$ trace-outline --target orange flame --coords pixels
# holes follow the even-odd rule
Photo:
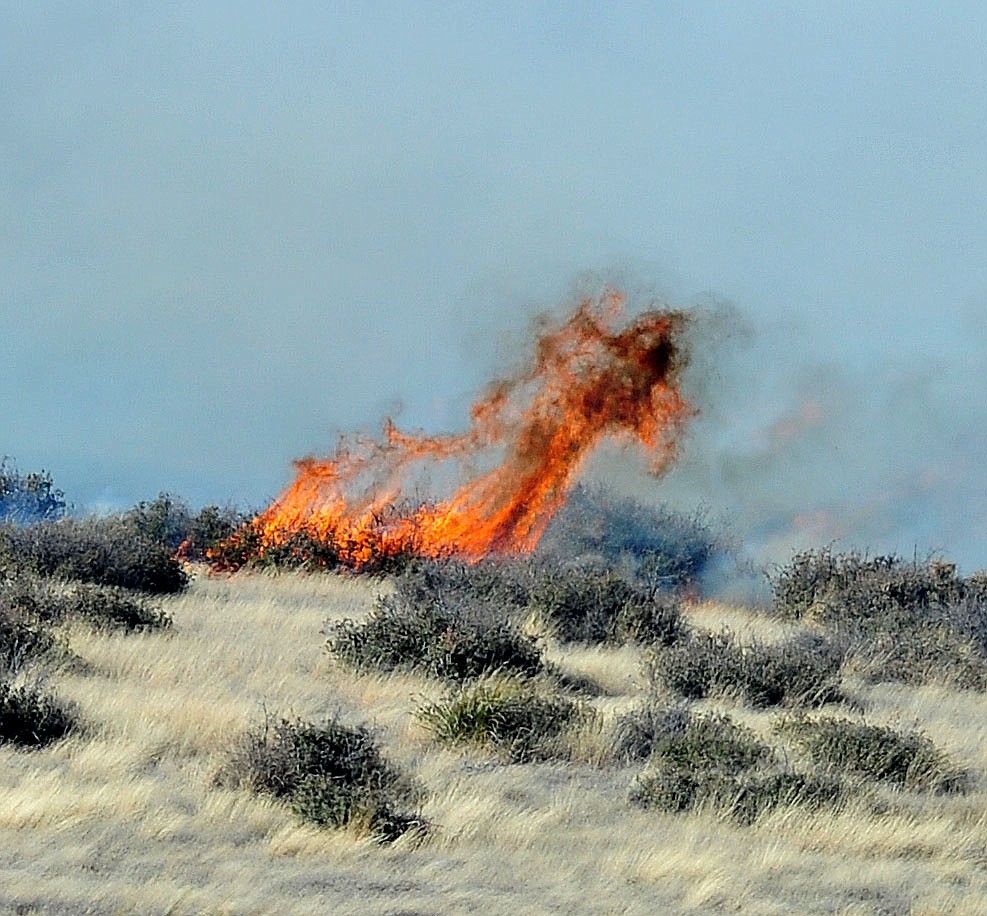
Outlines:
[[[288,490],[232,540],[234,546],[248,544],[259,556],[302,535],[329,548],[343,565],[360,568],[399,554],[430,556],[455,554],[472,561],[494,553],[518,554],[533,551],[552,516],[563,504],[584,459],[604,438],[638,442],[651,454],[650,470],[660,474],[674,458],[677,431],[693,411],[678,390],[678,375],[686,360],[679,341],[687,319],[685,313],[653,310],[642,314],[623,330],[611,330],[622,309],[623,296],[610,291],[598,300],[583,300],[567,320],[539,335],[532,365],[514,377],[492,384],[485,397],[472,407],[470,431],[456,436],[426,437],[403,434],[387,420],[381,440],[340,446],[333,458],[297,460],[298,478]],[[496,450],[502,460],[491,471],[476,473],[449,498],[402,511],[395,509],[416,464],[454,460],[464,463],[487,455]],[[212,557],[215,566],[236,569],[221,549]]]

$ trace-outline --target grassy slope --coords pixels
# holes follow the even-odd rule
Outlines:
[[[978,789],[963,798],[910,796],[884,816],[857,806],[838,815],[782,810],[745,829],[705,816],[669,816],[631,809],[624,799],[635,769],[553,764],[513,766],[432,748],[410,714],[423,698],[437,696],[436,686],[412,677],[359,677],[333,667],[320,632],[326,619],[364,614],[376,586],[328,577],[240,575],[231,579],[197,578],[189,594],[167,601],[174,631],[132,637],[74,632],[70,641],[86,666],[53,677],[53,687],[80,706],[89,732],[37,753],[0,748],[0,912],[87,913],[575,913],[742,912],[761,913],[982,913],[987,895],[987,793],[981,773],[987,771],[987,697],[935,689],[876,688],[860,692],[869,722],[920,726],[949,753],[978,772]],[[422,811],[437,827],[425,844],[382,847],[352,832],[316,832],[271,803],[213,786],[213,776],[233,735],[262,718],[265,710],[316,719],[339,710],[345,720],[373,724],[391,757],[417,777],[429,792]],[[554,651],[554,659],[606,687],[603,708],[627,708],[644,689],[634,650]],[[706,626],[751,627],[770,638],[773,628],[736,609],[703,608],[693,611]],[[764,730],[769,717],[733,708],[735,717]]]

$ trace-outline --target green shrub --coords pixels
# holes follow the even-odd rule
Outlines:
[[[217,549],[221,543],[244,525],[246,518],[244,514],[231,507],[207,506],[195,513],[182,498],[162,492],[154,501],[141,501],[123,516],[125,522],[134,528],[140,537],[161,545],[174,554],[178,550],[185,559],[197,561],[206,559],[209,551]]]
[[[16,673],[27,663],[50,655],[55,645],[56,641],[45,620],[38,612],[38,603],[36,594],[30,583],[22,579],[6,580],[0,579],[0,675]]]
[[[80,520],[66,519],[55,522],[46,522],[22,528],[7,528],[3,534],[7,554],[18,569],[35,574],[157,593],[172,593],[181,591],[188,585],[188,577],[169,549],[141,535],[122,517]]]
[[[6,626],[3,621],[45,635],[45,642],[50,645],[52,638],[47,632],[49,627],[70,619],[83,620],[98,628],[113,628],[129,630],[144,630],[170,627],[171,618],[158,608],[149,605],[145,594],[110,586],[100,586],[87,583],[67,583],[34,575],[21,575],[15,578],[0,582],[0,631]]]
[[[78,726],[74,710],[36,687],[16,687],[5,681],[0,680],[0,743],[10,743],[27,748],[42,747],[61,739]]]
[[[415,558],[408,561],[393,578],[396,593],[410,605],[426,605],[444,609],[485,608],[493,610],[500,619],[510,619],[527,606],[533,577],[539,565],[529,557],[491,557],[472,564],[451,557],[447,558]]]
[[[767,765],[774,759],[771,749],[757,739],[751,731],[737,724],[728,716],[714,713],[694,714],[674,708],[654,718],[656,726],[651,744],[650,757],[676,768],[692,771],[716,771],[722,773],[735,774],[754,767]]]
[[[810,756],[816,763],[845,770],[849,773],[907,788],[926,789],[938,792],[963,792],[968,784],[969,775],[954,765],[934,744],[929,738],[917,732],[900,732],[892,728],[859,723],[843,718],[809,719],[805,717],[791,717],[779,723],[779,730],[790,737],[796,745]]]
[[[322,827],[358,826],[382,840],[390,841],[410,830],[424,830],[426,825],[421,818],[397,809],[416,800],[417,794],[413,784],[385,759],[372,735],[363,727],[347,727],[334,719],[320,726],[299,720],[273,719],[267,716],[263,725],[243,735],[219,775],[219,783],[240,787],[284,801],[301,819]]]
[[[460,609],[444,610],[432,604],[409,605],[398,596],[380,598],[367,620],[360,622],[345,620],[328,627],[328,648],[337,658],[360,670],[414,670],[445,680],[460,681],[500,670],[529,675],[538,674],[544,667],[540,651],[534,641],[508,623],[472,616]]]
[[[716,771],[693,772],[676,767],[660,766],[641,775],[632,785],[629,795],[631,804],[668,813],[707,810],[745,824],[751,824],[766,812],[783,805],[796,805],[810,809],[839,805],[844,790],[839,781],[830,777],[785,771],[761,775],[754,773],[729,774]]]
[[[834,644],[814,634],[799,634],[777,645],[766,645],[756,641],[743,645],[729,631],[715,632],[698,629],[691,631],[672,646],[657,649],[649,656],[648,671],[652,683],[691,699],[698,699],[713,695],[734,696],[758,707],[782,705],[820,705],[841,699],[839,686],[843,652]]]
[[[467,685],[438,702],[424,704],[417,712],[418,719],[438,742],[485,746],[502,753],[515,763],[566,756],[560,739],[566,728],[573,723],[579,714],[579,707],[571,701],[546,693],[530,682],[501,678],[494,678]]]

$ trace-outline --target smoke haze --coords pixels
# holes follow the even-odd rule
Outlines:
[[[696,352],[692,383],[703,412],[688,435],[681,464],[658,485],[636,477],[632,461],[593,463],[649,499],[710,507],[765,556],[786,556],[795,544],[832,542],[912,553],[939,547],[970,569],[987,565],[984,383],[987,378],[987,102],[987,13],[980,4],[830,4],[805,12],[759,2],[588,7],[295,4],[271,10],[222,4],[8,4],[0,14],[0,198],[5,216],[0,229],[0,450],[24,469],[45,468],[80,508],[126,506],[169,489],[195,503],[237,501],[259,509],[291,482],[293,457],[330,453],[338,433],[375,429],[389,412],[404,430],[461,432],[483,383],[516,367],[535,314],[573,300],[573,288],[611,281],[643,309],[653,297],[713,314],[709,356]]]

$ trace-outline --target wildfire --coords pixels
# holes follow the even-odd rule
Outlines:
[[[293,545],[314,555],[312,545],[319,545],[335,562],[361,569],[397,555],[439,556],[453,554],[472,561],[494,553],[517,554],[533,551],[552,516],[563,504],[585,458],[605,438],[638,442],[649,454],[651,471],[661,473],[674,457],[677,431],[693,411],[679,391],[678,379],[686,360],[681,338],[688,317],[680,311],[645,311],[622,330],[613,328],[622,312],[623,295],[608,291],[601,298],[582,301],[566,321],[544,329],[538,337],[531,365],[516,376],[494,383],[472,409],[470,429],[462,435],[431,437],[403,434],[388,420],[380,440],[343,443],[332,458],[297,460],[298,478],[271,506],[218,549],[211,558],[215,567],[230,569],[253,557]],[[499,461],[490,471],[475,471],[446,499],[409,506],[405,492],[417,468],[445,462],[474,463],[493,453]]]

